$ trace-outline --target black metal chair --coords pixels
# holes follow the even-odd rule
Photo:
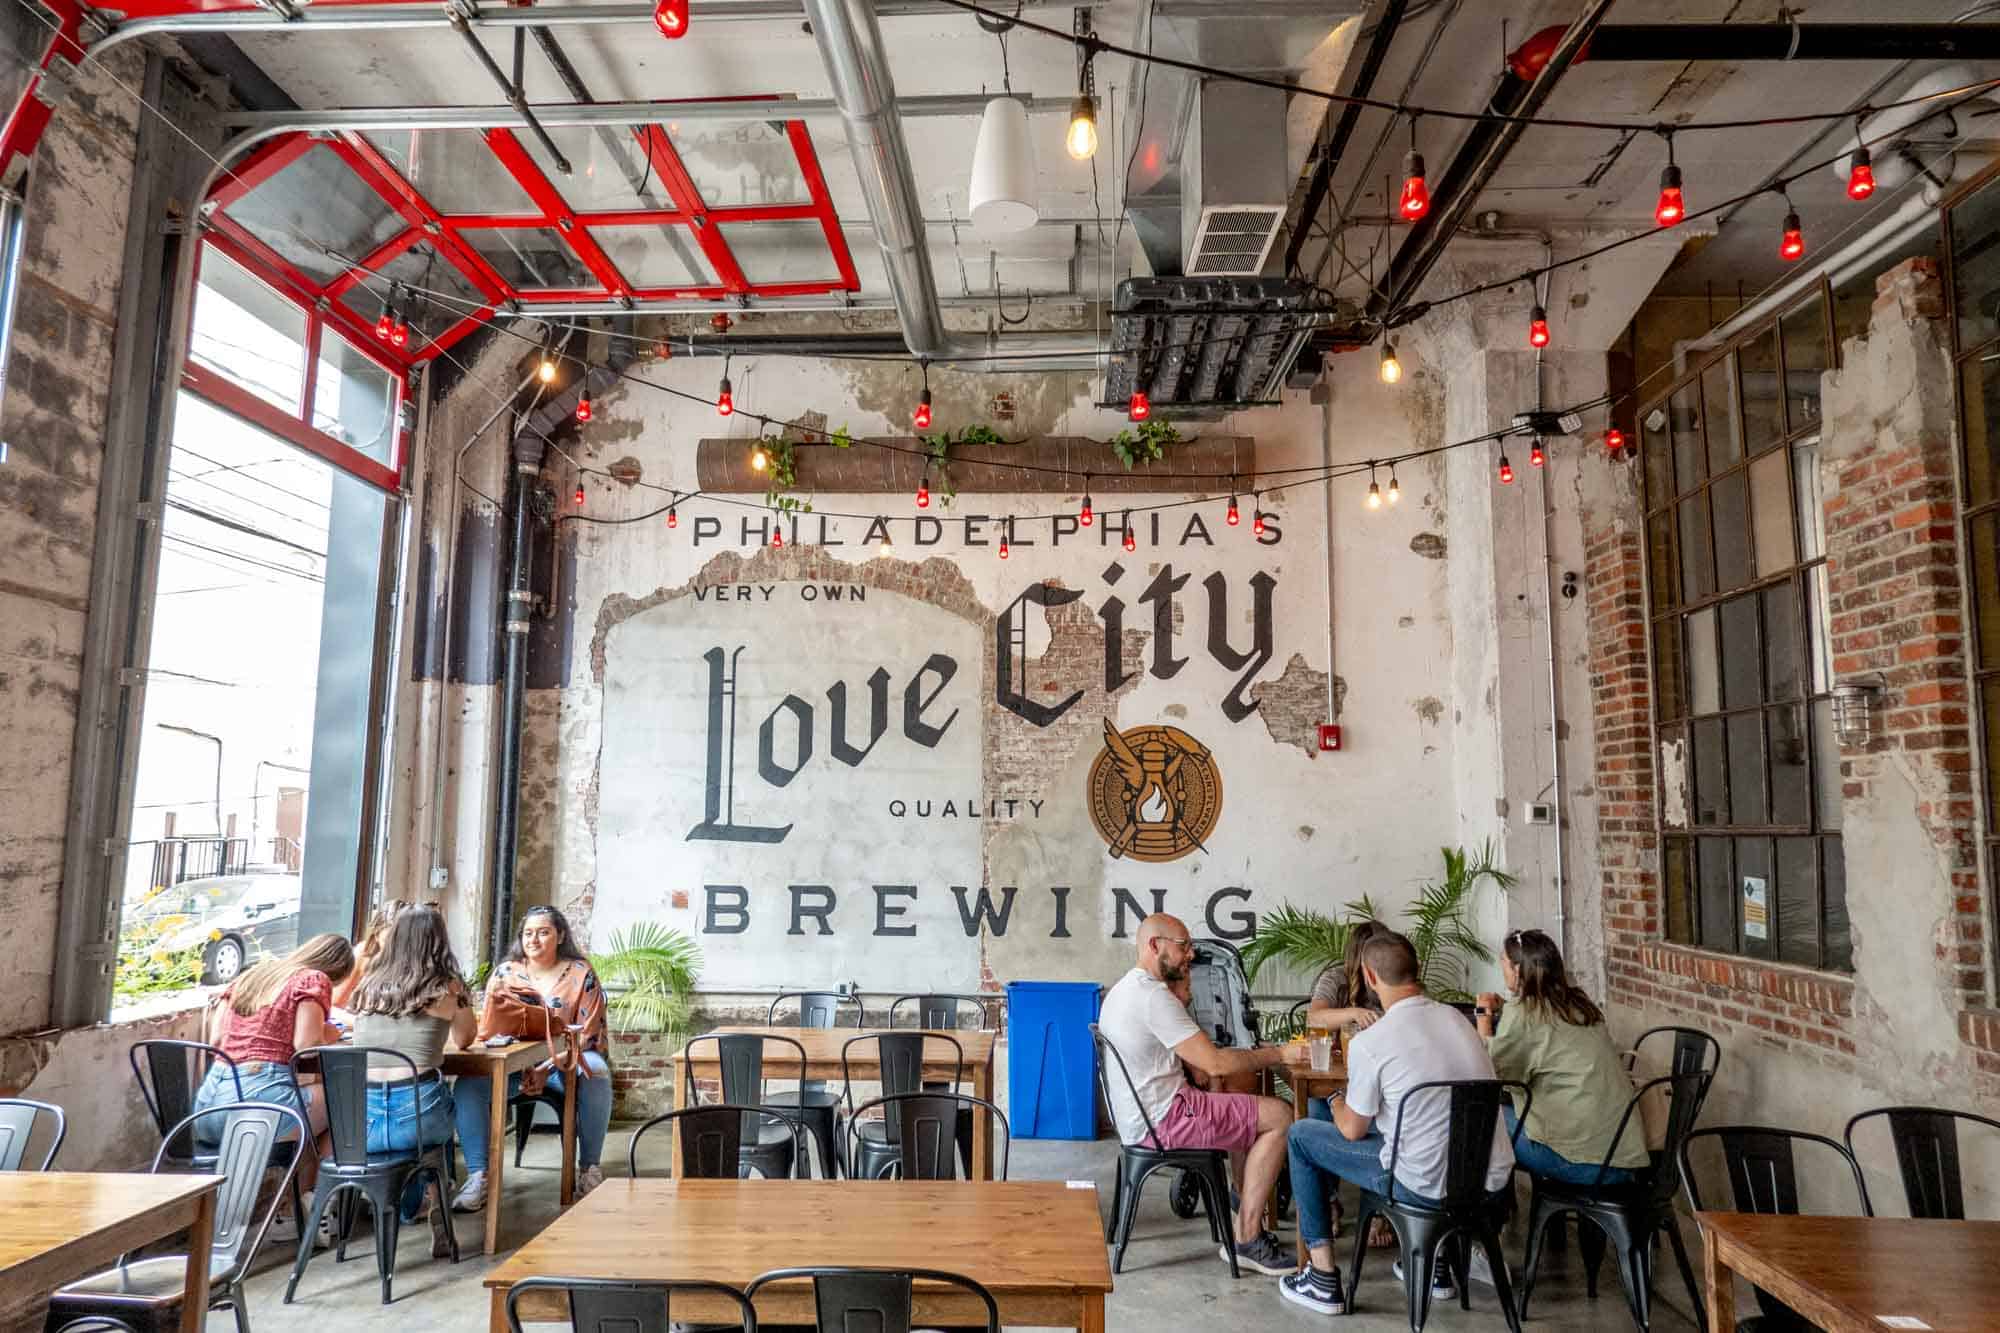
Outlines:
[[[786,1064],[796,1059],[796,1074],[779,1073],[775,1076],[804,1084],[807,1061],[805,1049],[799,1042],[784,1036],[749,1033],[713,1033],[690,1040],[685,1048],[687,1060],[694,1061],[697,1048],[708,1042],[716,1045],[723,1102],[735,1106],[762,1109],[771,1104],[764,1087],[766,1076],[765,1046],[771,1042],[790,1049],[791,1055],[780,1053]],[[744,1117],[740,1150],[741,1165],[771,1179],[792,1176],[798,1149],[803,1146],[791,1128],[767,1118],[755,1120]],[[797,1107],[787,1108],[796,1118]]]
[[[1141,1192],[1147,1179],[1162,1169],[1180,1170],[1184,1179],[1192,1180],[1201,1209],[1208,1219],[1213,1237],[1228,1257],[1232,1278],[1240,1277],[1229,1210],[1228,1153],[1218,1149],[1173,1149],[1161,1147],[1156,1127],[1139,1096],[1122,1057],[1094,1023],[1088,1026],[1098,1053],[1095,1072],[1107,1107],[1116,1110],[1108,1070],[1115,1062],[1133,1105],[1138,1108],[1147,1133],[1139,1144],[1121,1143],[1118,1172],[1105,1240],[1114,1246],[1112,1269],[1115,1275],[1122,1270],[1122,1261],[1136,1217]]]
[[[890,1029],[900,1029],[906,1025],[939,1031],[957,1030],[965,1026],[966,1007],[971,1006],[973,1023],[984,1026],[989,1012],[988,1006],[1004,998],[997,994],[957,993],[928,993],[899,996],[892,1001],[888,1015]],[[914,1012],[904,1013],[906,1007]]]
[[[298,1252],[283,1300],[289,1305],[312,1254],[320,1218],[331,1203],[355,1195],[366,1198],[371,1209],[382,1304],[390,1303],[400,1229],[400,1196],[410,1177],[430,1174],[436,1189],[452,1264],[461,1257],[452,1223],[449,1185],[451,1141],[449,1131],[440,1142],[427,1142],[417,1110],[423,1078],[411,1057],[393,1049],[356,1046],[318,1046],[297,1051],[291,1062],[295,1078],[302,1068],[317,1067],[326,1099],[332,1156],[322,1160],[310,1217],[301,1227]],[[371,1057],[403,1066],[409,1072],[375,1083],[392,1109],[407,1096],[419,1143],[414,1149],[371,1154],[367,1147],[368,1065]],[[344,1262],[351,1210],[343,1209],[335,1262]]]
[[[66,1133],[66,1118],[62,1109],[56,1105],[23,1098],[0,1098],[0,1171],[48,1170],[59,1151]],[[35,1135],[37,1123],[45,1118],[53,1122],[46,1149],[38,1166],[24,1168],[30,1143]]]
[[[1886,1118],[1889,1128],[1911,1218],[1964,1220],[1965,1210],[1958,1142],[1958,1122],[1962,1121],[2000,1131],[2000,1122],[1974,1113],[1936,1107],[1896,1106],[1864,1111],[1849,1120],[1842,1135],[1850,1154],[1859,1160],[1854,1141],[1856,1127],[1866,1120]],[[1863,1187],[1864,1206],[1870,1208],[1864,1180]]]
[[[900,1150],[891,1138],[887,1120],[860,1120],[853,1095],[854,1080],[848,1052],[861,1043],[877,1042],[881,1098],[925,1091],[927,1087],[922,1077],[925,1049],[928,1041],[949,1042],[955,1053],[953,1076],[947,1090],[955,1093],[963,1077],[963,1048],[949,1033],[909,1030],[899,1032],[865,1033],[847,1040],[842,1046],[843,1102],[847,1109],[844,1119],[844,1141],[852,1146],[846,1163],[851,1178],[880,1179],[897,1160]]]
[[[1283,1031],[1280,1035],[1287,1039],[1298,1037],[1306,1031],[1307,1019],[1312,1003],[1311,996],[1293,1002],[1288,1010]]]
[[[798,1088],[770,1091],[765,1098],[768,1106],[796,1108],[804,1118],[818,1146],[823,1172],[828,1179],[844,1170],[838,1124],[842,1095],[823,1080],[808,1080]],[[858,997],[831,992],[782,993],[774,999],[767,1012],[767,1026],[777,1026],[780,1007],[796,1001],[798,1027],[829,1030],[842,1026],[841,1017],[851,1011],[857,1031],[865,1025],[865,1009]]]
[[[185,1169],[204,1171],[214,1169],[216,1154],[196,1140],[192,1130],[180,1129],[177,1142],[167,1138],[168,1130],[190,1117],[200,1088],[216,1064],[229,1070],[234,1101],[245,1101],[241,1070],[235,1061],[214,1044],[165,1038],[135,1041],[128,1050],[128,1060],[143,1098],[168,1151],[168,1160]],[[303,1215],[302,1193],[295,1173],[289,1187],[295,1218]],[[277,1148],[281,1156],[302,1151],[302,1143],[284,1139]]]
[[[752,1301],[765,1286],[791,1280],[812,1280],[818,1333],[848,1333],[856,1329],[879,1330],[883,1333],[907,1333],[915,1317],[913,1284],[916,1280],[961,1288],[984,1307],[986,1333],[1000,1333],[999,1312],[991,1292],[979,1282],[958,1274],[924,1269],[896,1270],[853,1267],[803,1267],[774,1270],[757,1277],[744,1289],[745,1298]],[[966,1327],[966,1321],[954,1315],[948,1319],[925,1318],[928,1323]]]
[[[562,1296],[568,1307],[569,1327],[579,1333],[668,1333],[677,1326],[689,1326],[672,1318],[672,1303],[675,1293],[699,1294],[735,1302],[739,1319],[734,1323],[717,1325],[705,1314],[702,1327],[723,1328],[740,1327],[744,1333],[757,1333],[755,1309],[741,1291],[722,1283],[694,1281],[666,1282],[619,1281],[587,1278],[535,1277],[515,1282],[507,1293],[506,1312],[510,1333],[524,1333],[519,1308],[522,1301],[546,1293]]]
[[[1587,1294],[1595,1297],[1598,1269],[1606,1240],[1615,1249],[1628,1306],[1639,1329],[1650,1328],[1653,1238],[1665,1232],[1688,1291],[1697,1326],[1705,1328],[1704,1305],[1678,1225],[1674,1201],[1680,1189],[1680,1154],[1712,1079],[1712,1072],[1692,1068],[1649,1080],[1630,1099],[1591,1185],[1566,1184],[1543,1176],[1533,1176],[1526,1259],[1520,1285],[1520,1313],[1525,1319],[1548,1226],[1571,1213],[1594,1224],[1594,1229],[1579,1225],[1579,1244],[1585,1263]],[[1631,1183],[1605,1184],[1604,1177],[1612,1168],[1607,1159],[1638,1112],[1642,1099],[1658,1086],[1669,1089],[1669,1107],[1663,1147],[1652,1154],[1652,1165]]]
[[[1671,1047],[1664,1073],[1677,1074],[1696,1072],[1705,1073],[1709,1079],[1701,1095],[1704,1100],[1716,1074],[1721,1056],[1721,1046],[1717,1039],[1703,1030],[1682,1026],[1665,1025],[1648,1029],[1639,1034],[1626,1054],[1627,1074],[1635,1074],[1638,1061],[1649,1054],[1648,1043],[1656,1038],[1671,1037]]]
[[[297,1152],[282,1155],[280,1135],[289,1130],[302,1142],[310,1137],[309,1125],[295,1109],[268,1103],[229,1103],[198,1112],[168,1127],[176,1133],[191,1132],[196,1122],[220,1116],[222,1127],[209,1172],[224,1177],[215,1201],[209,1268],[209,1309],[230,1307],[239,1333],[249,1333],[250,1319],[242,1283],[298,1162]],[[186,1255],[158,1255],[135,1259],[127,1255],[110,1269],[59,1289],[51,1296],[47,1327],[60,1328],[87,1319],[113,1319],[141,1333],[179,1329],[187,1265]],[[169,1154],[170,1133],[155,1152],[151,1172],[183,1169]],[[268,1170],[282,1170],[284,1179],[261,1208],[257,1205]]]
[[[1499,1239],[1506,1203],[1505,1187],[1497,1191],[1486,1185],[1495,1132],[1505,1132],[1501,1103],[1509,1088],[1521,1091],[1520,1114],[1524,1120],[1533,1095],[1524,1083],[1496,1080],[1431,1081],[1413,1086],[1401,1098],[1390,1148],[1388,1193],[1360,1190],[1354,1252],[1347,1293],[1350,1303],[1356,1299],[1371,1217],[1386,1217],[1400,1245],[1411,1330],[1418,1333],[1427,1321],[1432,1292],[1432,1273],[1441,1251],[1457,1282],[1462,1308],[1471,1308],[1465,1258],[1471,1241],[1478,1241],[1491,1267],[1494,1283],[1510,1330],[1519,1333],[1519,1322]],[[1395,1174],[1403,1131],[1420,1095],[1448,1098],[1449,1135],[1446,1153],[1444,1194],[1434,1204],[1420,1203],[1396,1187]]]
[[[635,1129],[628,1144],[628,1174],[635,1179],[646,1174],[640,1166],[639,1145],[645,1135],[658,1126],[671,1125],[682,1178],[740,1179],[748,1169],[743,1160],[744,1128],[760,1117],[789,1126],[795,1149],[792,1161],[805,1170],[804,1142],[808,1127],[795,1110],[735,1105],[724,1103],[695,1106],[656,1116]],[[761,1141],[763,1134],[753,1132],[750,1142]]]
[[[1799,1175],[1795,1149],[1810,1144],[1821,1158],[1811,1177],[1830,1179],[1835,1158],[1845,1166],[1854,1184],[1856,1202],[1864,1216],[1870,1215],[1865,1187],[1858,1165],[1846,1146],[1821,1135],[1775,1127],[1741,1125],[1695,1130],[1686,1137],[1677,1158],[1691,1209],[1698,1213],[1704,1208],[1692,1155],[1696,1142],[1713,1138],[1721,1148],[1734,1211],[1770,1215],[1798,1215],[1802,1210],[1798,1189]],[[1762,1288],[1754,1290],[1761,1314],[1737,1321],[1737,1333],[1810,1333],[1818,1327]]]
[[[1011,1128],[1005,1115],[993,1102],[967,1094],[923,1091],[879,1097],[863,1104],[857,1111],[857,1123],[873,1123],[863,1117],[869,1110],[881,1110],[889,1143],[897,1149],[898,1155],[883,1168],[879,1175],[934,1181],[947,1181],[970,1177],[969,1168],[961,1178],[956,1125],[981,1108],[996,1119],[1004,1136],[996,1179],[1007,1180],[1011,1148]]]

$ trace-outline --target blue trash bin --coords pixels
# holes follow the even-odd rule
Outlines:
[[[1095,1051],[1088,1026],[1097,1020],[1102,989],[1094,982],[1020,981],[1006,984],[1009,1054],[1008,1089],[1010,1124],[1016,1138],[1090,1140],[1096,1137]]]

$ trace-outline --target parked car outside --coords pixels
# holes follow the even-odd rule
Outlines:
[[[251,963],[289,952],[297,946],[302,879],[294,873],[250,873],[191,880],[162,892],[146,905],[151,908],[165,900],[163,947],[171,952],[202,948],[200,982],[206,985],[227,984]]]

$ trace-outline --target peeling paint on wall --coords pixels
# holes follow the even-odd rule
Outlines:
[[[1412,701],[1412,708],[1421,723],[1433,726],[1440,724],[1444,710],[1443,701],[1434,696],[1426,696]]]
[[[1433,532],[1423,532],[1412,537],[1408,547],[1418,555],[1427,559],[1444,560],[1447,553],[1447,541],[1441,534]]]
[[[1318,759],[1318,725],[1326,720],[1328,673],[1309,667],[1302,654],[1294,653],[1288,661],[1285,670],[1276,680],[1259,683],[1250,689],[1250,697],[1258,703],[1259,714],[1270,737],[1281,744],[1296,747],[1310,758]]]

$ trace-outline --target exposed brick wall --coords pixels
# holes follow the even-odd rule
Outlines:
[[[1594,781],[1598,796],[1598,836],[1602,874],[1607,979],[1612,995],[1651,996],[1650,973],[1642,952],[1662,934],[1650,722],[1650,685],[1642,586],[1642,547],[1638,531],[1627,525],[1605,523],[1586,532],[1590,677],[1594,730]]]

